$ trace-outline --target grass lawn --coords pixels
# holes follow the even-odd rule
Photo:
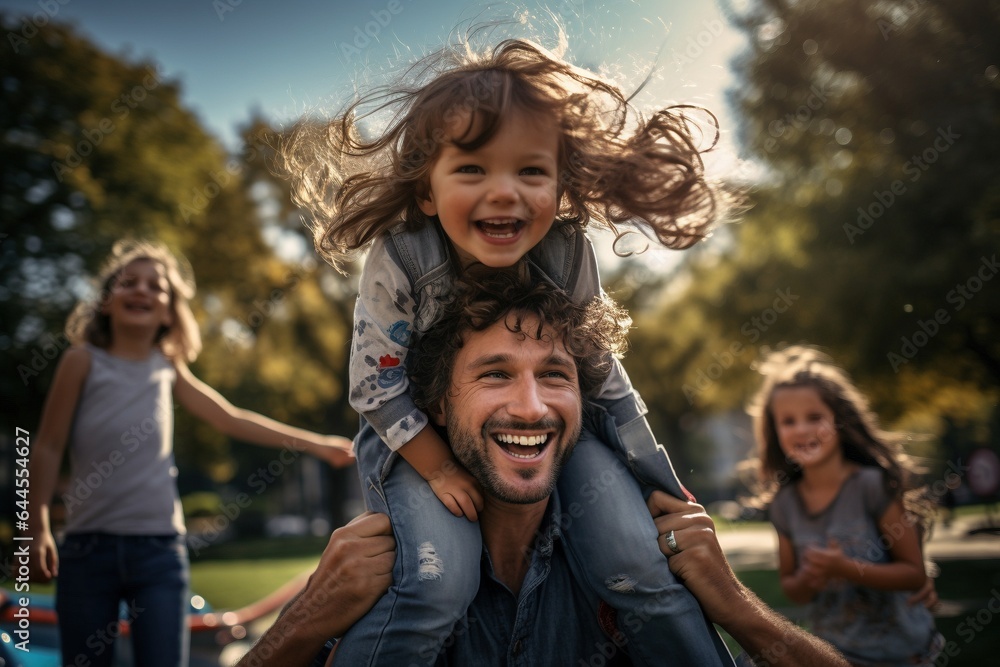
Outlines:
[[[191,567],[191,587],[193,592],[201,596],[216,610],[235,609],[256,601],[279,588],[302,573],[312,572],[318,561],[318,557],[264,560],[245,560],[203,562]]]
[[[318,562],[329,538],[302,537],[298,538],[264,539],[217,544],[196,553],[192,549],[191,581],[192,591],[200,595],[216,610],[235,609],[258,600],[304,572],[311,572]]]
[[[202,596],[215,610],[225,610],[238,608],[264,597],[303,572],[310,572],[314,569],[327,542],[327,538],[297,538],[273,539],[214,544],[197,554],[191,550],[191,568],[192,592]],[[54,595],[55,584],[30,583],[30,594]],[[6,580],[0,587],[14,593],[14,580]]]

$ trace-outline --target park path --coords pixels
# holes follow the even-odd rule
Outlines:
[[[932,537],[927,546],[927,555],[933,560],[1000,558],[1000,531],[969,533],[983,525],[983,517],[959,517],[947,527],[940,522],[936,524]],[[754,527],[736,527],[718,532],[721,546],[734,569],[777,569],[777,536],[770,526]],[[1000,519],[994,525],[1000,527]]]

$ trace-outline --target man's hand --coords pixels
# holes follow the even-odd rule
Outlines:
[[[478,521],[478,512],[483,510],[483,498],[478,481],[471,474],[458,464],[448,465],[427,482],[437,497],[454,516],[464,516],[471,521]]]
[[[658,529],[660,550],[668,557],[670,569],[680,578],[695,597],[710,620],[722,626],[757,664],[767,664],[773,667],[849,667],[848,663],[832,646],[799,628],[763,603],[737,579],[723,553],[715,532],[714,523],[701,505],[676,498],[660,491],[653,491],[647,503]],[[675,551],[667,538],[673,530]]]
[[[370,609],[391,584],[395,553],[395,543],[389,518],[382,514],[365,513],[333,533],[316,569],[309,578],[304,589],[288,604],[276,621],[240,661],[236,667],[255,667],[277,665],[284,667],[307,667],[329,638],[341,636]]]
[[[327,637],[340,636],[365,614],[388,589],[392,581],[392,571],[396,555],[391,523],[386,515],[366,512],[344,526],[334,531],[316,569],[307,582],[306,587],[296,604],[314,609],[313,621],[323,624],[323,635]]]
[[[715,532],[714,522],[701,505],[676,498],[660,491],[653,491],[647,503],[660,535],[658,543],[660,549],[669,560],[669,567],[685,584],[696,597],[710,619],[714,622],[724,625],[732,619],[731,614],[739,609],[735,601],[743,601],[742,587],[729,565],[722,550]],[[678,551],[674,552],[668,544],[666,538],[672,530]]]

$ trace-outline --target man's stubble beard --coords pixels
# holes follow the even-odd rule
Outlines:
[[[508,420],[489,419],[479,433],[472,433],[462,428],[454,416],[455,411],[449,409],[447,419],[448,438],[456,458],[481,484],[485,493],[501,501],[516,504],[531,504],[548,498],[554,490],[560,473],[579,438],[581,421],[577,420],[575,431],[567,434],[563,433],[566,424],[558,420],[545,420],[530,424]],[[567,440],[562,452],[557,452],[549,472],[550,478],[546,484],[533,493],[511,488],[500,475],[487,453],[490,447],[499,447],[488,434],[492,432],[507,430],[545,430],[554,429]],[[544,473],[535,469],[518,471],[518,475],[527,482]],[[556,447],[556,443],[550,443],[548,447]]]

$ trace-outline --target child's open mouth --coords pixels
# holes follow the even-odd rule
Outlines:
[[[505,239],[512,238],[524,227],[526,223],[515,218],[480,220],[475,223],[478,229],[484,234],[489,237],[499,239]]]
[[[818,440],[812,440],[807,442],[796,445],[795,450],[800,453],[808,455],[813,453],[820,448],[820,444]]]
[[[494,440],[509,454],[515,458],[529,460],[539,457],[545,449],[550,434],[542,434],[529,436],[504,433],[497,433],[493,435]]]

